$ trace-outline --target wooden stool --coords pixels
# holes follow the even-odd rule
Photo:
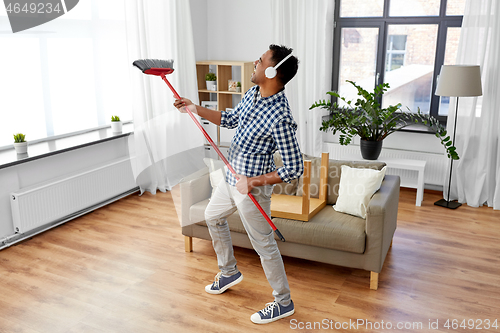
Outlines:
[[[304,160],[303,189],[303,196],[296,196],[280,194],[273,194],[271,200],[271,216],[302,221],[308,221],[326,205],[328,177],[329,153],[322,153],[320,173],[320,179],[319,198],[310,198],[311,161]]]

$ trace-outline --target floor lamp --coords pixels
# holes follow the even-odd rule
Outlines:
[[[455,138],[458,113],[458,103],[459,97],[465,97],[482,96],[482,91],[480,70],[480,66],[454,65],[443,65],[439,77],[435,94],[438,96],[442,96],[457,97],[455,115],[452,144],[455,145]],[[462,204],[454,201],[450,201],[451,183],[452,177],[453,159],[451,159],[447,200],[443,198],[434,203],[436,205],[452,209],[458,208]]]

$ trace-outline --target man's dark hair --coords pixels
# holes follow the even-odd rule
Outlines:
[[[292,56],[277,68],[277,77],[283,85],[283,86],[287,84],[295,75],[297,73],[299,61],[295,56]],[[268,47],[272,52],[272,56],[271,60],[273,63],[273,67],[277,64],[287,56],[292,53],[293,49],[282,46],[272,44]]]

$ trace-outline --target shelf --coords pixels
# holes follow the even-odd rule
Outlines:
[[[201,93],[212,93],[217,94],[215,93],[226,94],[243,95],[243,93],[241,92],[225,91],[221,91],[219,90],[215,91],[204,89],[199,89],[198,92]]]
[[[225,110],[228,108],[234,108],[236,102],[233,98],[235,96],[243,97],[244,93],[254,85],[250,79],[253,72],[254,66],[253,62],[233,61],[225,61],[216,60],[212,61],[198,61],[196,64],[197,78],[199,98],[200,102],[206,100],[213,100],[214,94],[218,103],[218,110]],[[217,89],[219,90],[214,91],[206,89],[205,75],[211,71],[214,72],[214,69],[217,77]],[[228,91],[228,80],[236,80],[241,82],[241,92]]]
[[[254,85],[250,79],[253,72],[254,66],[253,62],[231,61],[217,61],[198,61],[196,64],[196,70],[199,102],[206,101],[216,101],[218,111],[225,110],[229,108],[234,109],[239,101],[242,99],[246,91]],[[206,121],[205,128],[209,133],[217,146],[221,149],[228,150],[233,134],[230,129],[224,129]],[[215,72],[217,79],[217,90],[208,90],[205,79],[206,74],[210,72]],[[241,85],[241,92],[228,91],[229,86],[228,81],[231,80],[240,81]],[[209,143],[205,141],[205,146]]]
[[[243,95],[243,93],[241,92],[225,91],[218,91],[219,93],[224,94],[230,94],[239,95]]]

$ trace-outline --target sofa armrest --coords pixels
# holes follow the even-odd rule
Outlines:
[[[367,209],[366,224],[366,230],[367,240],[365,252],[365,269],[375,272],[380,272],[382,268],[387,252],[391,244],[393,236],[397,226],[397,219],[399,198],[400,186],[400,176],[386,175],[379,191],[375,193],[370,201]]]
[[[205,168],[190,175],[186,177],[182,180],[180,184],[181,216],[181,226],[185,226],[190,224],[189,211],[190,213],[190,207],[194,204],[207,199],[210,198],[212,189],[209,176],[208,168]]]

